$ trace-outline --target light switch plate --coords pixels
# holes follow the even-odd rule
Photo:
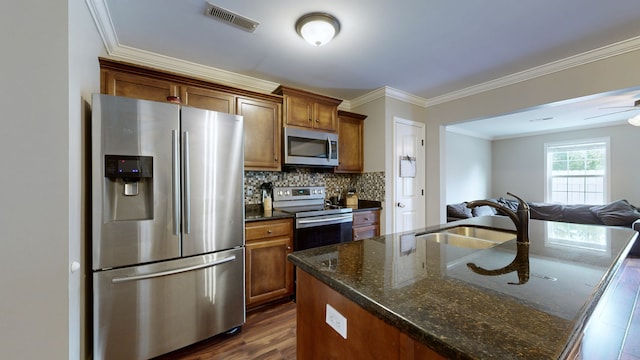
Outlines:
[[[347,319],[341,314],[336,310],[328,304],[326,304],[326,323],[342,336],[345,339],[347,339]]]

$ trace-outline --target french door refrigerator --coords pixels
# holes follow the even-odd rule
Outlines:
[[[245,321],[244,270],[243,129],[243,117],[165,103],[99,94],[94,94],[92,100],[92,227],[93,359],[146,359],[160,355],[243,325]]]

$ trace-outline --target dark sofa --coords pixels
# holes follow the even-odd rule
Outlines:
[[[569,205],[529,202],[531,219],[587,224],[630,227],[640,232],[640,210],[625,200],[618,200],[604,205]],[[504,215],[494,208],[489,206],[482,206],[471,209],[466,207],[466,202],[447,205],[447,221],[454,221],[478,216],[495,215]],[[487,199],[515,211],[518,205],[516,200],[501,198],[494,199]],[[640,240],[637,240],[629,255],[640,256]]]

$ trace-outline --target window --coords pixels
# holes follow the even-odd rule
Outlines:
[[[575,204],[604,204],[608,199],[608,164],[609,138],[602,138],[568,143],[561,143],[545,144],[546,160],[546,201],[552,203]]]

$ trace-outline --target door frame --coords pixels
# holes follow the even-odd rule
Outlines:
[[[392,217],[392,233],[398,232],[397,227],[397,222],[396,207],[398,201],[396,193],[397,187],[397,179],[399,176],[399,160],[400,154],[397,153],[397,144],[396,140],[398,124],[413,126],[418,127],[421,131],[421,135],[420,135],[424,142],[426,140],[426,124],[419,122],[395,116],[393,117],[392,136],[392,177],[391,182],[393,191],[392,192],[391,215]],[[420,186],[423,190],[423,201],[418,216],[423,219],[423,225],[426,226],[426,196],[426,173],[425,169],[426,165],[426,143],[423,143],[420,153],[418,157],[422,159],[422,162],[418,163],[416,170],[420,177],[422,182]]]

